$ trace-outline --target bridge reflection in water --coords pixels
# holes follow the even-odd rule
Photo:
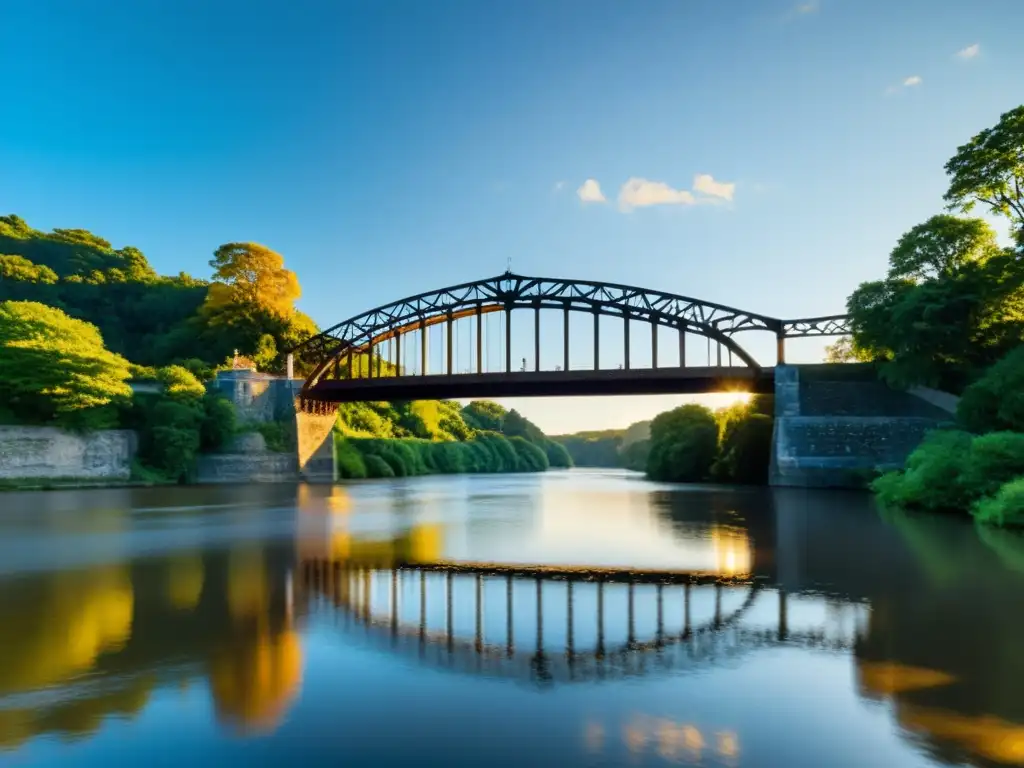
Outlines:
[[[814,650],[851,651],[856,640],[855,633],[837,637],[824,629],[791,631],[788,625],[788,598],[784,591],[763,589],[760,579],[749,582],[708,573],[603,571],[599,574],[561,570],[528,576],[529,567],[509,567],[507,575],[494,575],[501,567],[440,564],[374,569],[340,560],[312,560],[301,563],[302,598],[316,608],[334,607],[344,627],[361,626],[367,639],[394,652],[414,655],[446,669],[548,684],[621,678],[663,672],[694,670],[754,651],[783,644]],[[775,595],[777,622],[772,629],[742,627],[739,621],[765,591]],[[472,605],[471,627],[457,629],[457,608]],[[698,618],[693,614],[699,593],[714,607],[711,615]],[[625,638],[614,637],[612,630],[625,622]],[[608,603],[615,602],[616,615],[608,622]],[[558,614],[562,626],[552,626],[551,615]]]

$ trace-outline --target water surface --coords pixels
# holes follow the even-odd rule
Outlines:
[[[833,766],[1023,765],[1024,761],[1024,664],[1018,651],[1024,614],[1024,540],[1003,532],[979,534],[960,521],[902,518],[883,522],[865,494],[657,485],[625,471],[575,471],[539,475],[403,479],[328,487],[256,486],[0,494],[0,761],[20,765],[254,765],[299,764],[501,766],[630,765]],[[433,572],[417,567],[442,560],[654,569],[678,574],[661,584],[616,577],[604,583]],[[686,584],[685,574],[721,576],[722,582]]]

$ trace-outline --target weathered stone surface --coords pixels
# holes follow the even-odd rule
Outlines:
[[[224,453],[233,454],[258,454],[265,453],[267,449],[265,440],[262,434],[258,432],[248,432],[239,434],[233,437]]]
[[[776,412],[769,482],[776,486],[811,487],[860,487],[876,471],[900,467],[928,431],[948,422],[950,417],[948,412],[912,394],[892,390],[877,380],[829,380],[818,365],[809,381],[801,381],[799,366],[781,366],[776,369]]]
[[[198,462],[196,480],[200,483],[242,483],[265,482],[295,482],[298,478],[295,454],[273,453],[268,452],[261,454],[222,454],[201,456]]]
[[[126,430],[111,430],[80,434],[72,433],[53,427],[2,426],[0,430],[0,479],[20,479],[24,478],[63,479],[128,480],[131,472],[131,463],[137,448],[137,437],[134,432]]]

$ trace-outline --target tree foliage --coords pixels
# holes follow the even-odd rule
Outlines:
[[[650,432],[650,448],[647,461],[647,474],[654,480],[681,482],[698,482],[710,479],[711,470],[717,451],[719,429],[713,413],[705,407],[693,404],[688,404],[660,414],[652,421]]]
[[[229,243],[218,247],[210,264],[214,269],[214,281],[210,287],[206,308],[212,317],[217,317],[227,310],[241,307],[250,311],[254,309],[283,318],[289,318],[294,311],[294,302],[302,295],[295,273],[284,268],[283,256],[257,243]]]
[[[976,433],[1006,430],[1024,432],[1024,346],[1019,346],[986,371],[983,376],[966,388],[957,405],[957,420],[963,428]]]
[[[957,148],[955,156],[946,163],[945,171],[952,178],[944,199],[951,208],[969,212],[980,202],[990,211],[1009,219],[1016,235],[1019,248],[1024,248],[1024,134],[1024,104],[1001,115],[997,124],[980,132],[967,143]]]
[[[0,280],[8,280],[31,283],[55,284],[58,280],[58,275],[51,269],[43,265],[37,265],[22,256],[0,254]]]
[[[128,361],[106,349],[99,331],[91,324],[69,317],[60,310],[37,303],[7,301],[0,304],[0,402],[21,419],[31,422],[55,421],[69,426],[90,427],[112,426],[117,414],[109,408],[130,397],[131,391],[126,382],[130,376]]]
[[[877,360],[881,376],[894,386],[930,385],[957,392],[1024,340],[1024,148],[1024,105],[1002,115],[997,126],[983,130],[960,148],[944,168],[951,180],[944,198],[949,209],[968,214],[980,202],[990,211],[1008,219],[1017,239],[1017,250],[999,248],[994,231],[983,220],[940,214],[912,228],[901,237],[891,253],[886,278],[860,285],[847,302],[854,337],[851,346],[835,349],[835,357]]]

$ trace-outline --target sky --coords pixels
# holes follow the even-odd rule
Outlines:
[[[221,242],[256,241],[281,252],[304,288],[298,306],[323,327],[406,296],[504,272],[622,283],[678,293],[782,318],[842,313],[849,293],[862,281],[879,278],[899,234],[943,209],[944,164],[961,144],[1024,100],[1024,4],[1019,0],[517,0],[503,3],[472,0],[178,0],[89,0],[7,0],[0,29],[0,70],[5,74],[0,113],[0,212],[19,214],[36,228],[81,227],[144,252],[158,271],[209,277],[211,254]],[[551,433],[629,425],[687,398],[505,400]],[[774,339],[751,334],[737,338],[760,362],[774,363]],[[826,340],[806,340],[789,346],[790,362],[818,361]]]

